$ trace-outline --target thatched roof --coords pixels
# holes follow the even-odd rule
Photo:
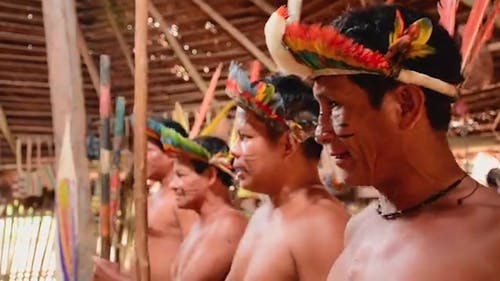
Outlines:
[[[271,9],[287,1],[253,0],[152,0],[163,20],[151,17],[148,47],[150,61],[149,70],[149,110],[160,113],[171,109],[175,101],[179,101],[186,107],[196,108],[202,97],[199,84],[194,82],[168,42],[166,32],[177,41],[207,85],[217,65],[222,62],[225,66],[232,60],[248,63],[255,59],[255,53],[246,48],[218,23],[203,4],[207,4],[209,9],[218,14],[251,42],[261,52],[267,55],[263,34],[263,27]],[[41,0],[0,0],[0,103],[6,115],[8,124],[14,135],[32,134],[51,135],[52,130],[50,97]],[[134,0],[76,0],[79,25],[91,59],[97,66],[100,54],[111,54],[112,84],[112,96],[122,95],[132,102],[133,96],[133,78],[128,60],[133,57],[134,23]],[[303,4],[303,20],[326,21],[347,8],[378,1],[306,0]],[[485,124],[490,124],[500,104],[497,86],[493,86],[491,90],[466,97],[470,110],[481,115]],[[98,98],[86,64],[82,58],[82,71],[87,115],[90,121],[98,119]],[[397,2],[436,14],[436,1],[406,0]],[[499,82],[500,54],[499,43],[495,37],[491,46],[496,73],[492,83]],[[0,164],[13,163],[14,159],[5,140],[0,137]],[[457,21],[463,23],[470,9],[462,3]],[[227,66],[218,85],[219,94],[217,100],[224,101],[222,90],[227,72]],[[479,132],[485,129],[475,126],[474,131]],[[122,44],[117,40],[120,36],[124,38]]]

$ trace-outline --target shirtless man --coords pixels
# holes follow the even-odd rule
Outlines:
[[[238,134],[238,140],[230,151],[235,155],[234,167],[240,184],[251,191],[268,194],[271,200],[260,206],[253,215],[236,253],[227,281],[238,281],[325,280],[331,266],[341,252],[343,241],[343,235],[348,215],[341,202],[330,196],[321,182],[318,173],[318,164],[322,148],[312,137],[319,108],[312,95],[311,89],[296,77],[276,77],[268,79],[269,85],[275,85],[277,100],[283,100],[285,108],[294,108],[286,111],[277,103],[278,107],[273,108],[283,118],[300,124],[304,130],[296,135],[286,126],[251,109],[247,102],[236,99],[242,104],[248,104],[242,108],[238,108],[236,129]]]
[[[211,158],[206,162],[198,161],[184,154],[176,159],[174,169],[175,175],[171,185],[175,192],[179,208],[194,210],[199,214],[200,218],[182,244],[181,248],[172,268],[172,280],[179,281],[215,281],[224,280],[230,269],[231,263],[238,244],[247,224],[247,220],[244,215],[231,206],[229,188],[232,184],[232,176],[215,166],[207,163],[213,163],[215,158]],[[212,155],[227,154],[229,149],[223,140],[213,137],[200,137],[193,140]]]
[[[429,41],[423,36],[419,46],[407,44],[412,40],[404,32],[389,47],[389,37],[398,33],[393,30],[402,24],[396,24],[398,9],[406,29],[412,22],[427,17],[421,13],[396,6],[384,5],[347,13],[334,20],[332,25],[339,31],[365,47],[385,54],[389,50],[400,59],[390,64],[428,75],[427,77],[410,75],[406,83],[377,74],[334,75],[340,72],[323,68],[321,74],[326,75],[315,79],[314,92],[320,104],[321,112],[317,139],[328,148],[337,165],[345,171],[347,183],[351,185],[372,185],[383,194],[377,202],[350,220],[345,232],[345,248],[330,272],[328,280],[380,280],[385,281],[498,280],[500,273],[500,196],[476,182],[458,166],[448,146],[446,135],[450,118],[451,95],[462,78],[460,71],[461,59],[459,51],[453,40],[439,23],[433,22]],[[407,57],[427,49],[411,60]]]
[[[161,181],[162,186],[158,192],[152,194],[148,199],[148,244],[151,275],[151,281],[167,281],[171,280],[171,275],[170,268],[173,261],[179,250],[181,243],[193,224],[197,219],[197,215],[193,211],[177,209],[175,194],[171,187],[171,183],[173,176],[173,164],[174,160],[163,152],[161,143],[159,138],[159,134],[150,128],[148,128],[147,157],[147,175],[149,180],[156,181]],[[131,280],[135,280],[134,268],[129,272],[120,272],[118,265],[102,259],[96,259],[96,267],[94,281]],[[161,120],[163,126],[174,129],[182,135],[187,136],[187,134],[180,124],[170,120]],[[135,262],[131,263],[135,266]]]

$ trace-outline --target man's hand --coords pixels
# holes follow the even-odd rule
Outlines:
[[[115,263],[109,261],[98,257],[94,257],[95,270],[94,272],[93,281],[130,281],[131,279],[126,275],[121,273],[119,269],[119,265]]]

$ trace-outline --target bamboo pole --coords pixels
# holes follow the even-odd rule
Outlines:
[[[100,55],[100,120],[101,124],[100,129],[100,170],[101,192],[100,222],[101,251],[100,256],[105,259],[110,259],[110,212],[109,208],[110,192],[110,157],[111,151],[110,128],[110,122],[109,118],[110,112],[110,59],[108,55]]]
[[[150,281],[150,271],[147,238],[147,189],[145,188],[146,178],[146,123],[147,113],[148,79],[147,38],[148,27],[147,25],[148,9],[148,0],[135,0],[135,63],[134,96],[134,178],[134,197],[136,214],[135,225],[135,244],[137,259],[136,269],[138,281]]]
[[[215,21],[236,40],[253,55],[259,60],[271,71],[276,71],[276,66],[271,58],[270,58],[262,51],[249,39],[222,16],[205,2],[204,0],[192,0],[201,10],[209,16]]]

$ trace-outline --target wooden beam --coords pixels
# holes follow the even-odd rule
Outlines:
[[[91,280],[93,268],[92,256],[95,252],[96,242],[91,231],[95,226],[90,208],[90,196],[88,162],[86,156],[86,141],[85,137],[86,125],[84,98],[82,88],[81,67],[77,44],[77,20],[75,0],[42,0],[43,19],[45,34],[44,42],[46,46],[52,110],[53,129],[56,151],[56,162],[60,159],[65,126],[69,116],[71,117],[71,128],[69,132],[71,140],[71,150],[74,166],[78,167],[75,172],[76,176],[76,185],[79,189],[76,200],[78,237],[77,238],[78,251],[77,262],[77,280]]]
[[[108,0],[103,0],[103,2],[106,13],[107,18],[110,25],[118,41],[119,45],[119,46],[126,59],[128,67],[132,76],[134,76],[134,65],[132,57],[132,53],[123,35],[120,30],[116,21],[115,16],[112,10],[111,9],[111,5]]]
[[[269,15],[270,15],[277,9],[274,7],[266,1],[264,0],[249,0],[253,3],[258,7],[264,12]]]
[[[8,125],[6,116],[4,111],[3,110],[2,106],[0,106],[0,130],[9,145],[9,146],[14,154],[15,156],[16,152],[15,141],[13,136]]]
[[[149,0],[135,0],[135,63],[134,88],[134,142],[133,146],[134,156],[134,198],[136,215],[135,218],[135,248],[137,256],[136,263],[136,277],[138,281],[150,281],[150,270],[148,244],[147,205],[146,172],[146,125],[147,111],[148,89],[148,65],[147,48],[148,28],[147,21]]]
[[[276,71],[276,66],[271,58],[269,58],[266,54],[253,44],[251,40],[249,39],[236,28],[227,20],[211,7],[203,0],[192,0],[200,9],[216,22],[236,40],[262,63],[267,68],[271,71]]]
[[[98,97],[100,92],[99,83],[99,78],[97,69],[95,64],[91,56],[90,56],[88,47],[81,29],[80,26],[77,26],[77,41],[79,52],[83,59],[85,64],[91,80],[97,95]]]
[[[49,86],[50,85],[46,82],[25,81],[16,80],[0,80],[0,85],[11,86],[29,87],[42,88],[48,88]]]
[[[167,41],[177,57],[178,57],[182,64],[193,81],[201,92],[201,93],[205,93],[207,91],[208,87],[206,83],[203,79],[200,74],[192,63],[187,55],[185,54],[183,49],[177,39],[171,34],[169,30],[169,26],[154,4],[151,1],[149,4],[149,12],[153,17],[156,21],[160,23],[160,27],[164,33]]]

